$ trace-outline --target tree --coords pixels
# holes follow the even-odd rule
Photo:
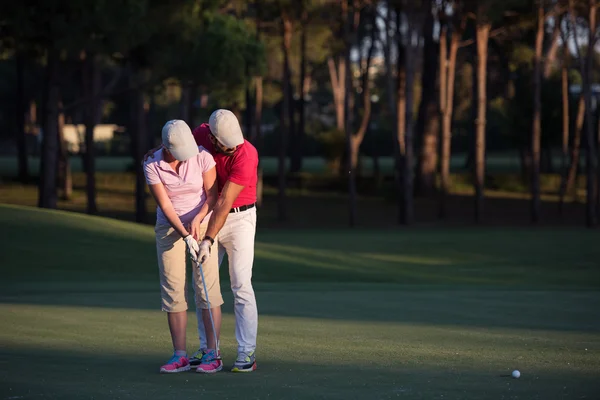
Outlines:
[[[221,10],[219,2],[180,0],[176,3],[166,4],[157,0],[136,22],[142,26],[137,36],[123,44],[125,56],[130,76],[129,90],[132,97],[130,131],[132,135],[132,154],[136,168],[136,204],[139,209],[145,207],[145,183],[140,161],[148,146],[147,119],[151,93],[149,89],[162,82],[168,77],[174,77],[183,82],[190,82],[206,91],[210,91],[213,101],[235,110],[237,99],[242,99],[250,77],[262,73],[264,53],[262,44],[257,41],[246,22]],[[138,221],[145,218],[145,210],[141,209],[136,212]],[[181,56],[184,52],[186,62],[181,62]]]
[[[583,79],[583,96],[585,103],[585,118],[587,122],[585,134],[587,151],[586,162],[586,178],[587,182],[586,207],[586,222],[588,227],[595,227],[598,223],[597,209],[595,200],[597,185],[596,175],[598,172],[598,159],[596,149],[596,142],[594,138],[592,118],[592,103],[591,80],[594,49],[597,39],[596,34],[597,28],[597,5],[595,0],[588,0],[587,7],[579,12],[584,15],[587,10],[588,35],[587,40],[588,43],[587,54],[583,56],[579,43],[579,39],[577,31],[576,14],[576,10],[574,4],[574,0],[568,0],[569,12],[573,28],[573,35],[581,72]]]
[[[446,51],[442,47],[442,43],[445,32],[440,32],[439,46],[436,46],[434,37],[435,21],[434,13],[430,13],[426,16],[423,28],[424,43],[423,48],[423,66],[421,76],[421,83],[422,93],[415,130],[417,140],[420,140],[420,149],[418,159],[418,177],[416,181],[418,192],[425,194],[430,194],[434,191],[438,161],[438,149],[440,130],[440,117],[439,110],[440,102],[435,95],[439,96],[441,83],[437,73],[440,60],[440,51]],[[440,14],[439,22],[441,31],[445,29],[443,18]],[[444,9],[445,4],[439,8]],[[437,13],[442,14],[442,10]]]
[[[65,114],[62,102],[59,102],[58,129],[59,144],[58,163],[58,186],[61,190],[61,200],[71,200],[73,188],[72,185],[72,177],[67,144],[64,134],[65,118]]]
[[[97,214],[96,194],[95,171],[95,158],[94,131],[95,127],[100,121],[100,116],[101,108],[99,105],[98,96],[100,91],[101,79],[101,73],[99,64],[97,60],[98,56],[90,51],[83,62],[83,78],[82,83],[84,95],[88,100],[84,111],[85,139],[84,167],[86,174],[87,214]]]
[[[57,204],[56,182],[57,178],[57,159],[59,147],[58,126],[58,120],[59,84],[58,80],[59,58],[59,51],[52,42],[48,47],[47,52],[47,61],[42,105],[42,154],[40,168],[40,178],[38,202],[38,206],[42,208],[56,208]]]
[[[43,7],[33,2],[23,2],[2,9],[3,24],[2,41],[15,48],[19,56],[30,52],[36,56],[44,59],[45,72],[42,93],[42,115],[41,122],[42,150],[40,168],[40,177],[38,197],[38,206],[46,208],[56,208],[57,202],[56,184],[57,180],[58,130],[58,113],[60,52],[63,42],[68,34],[65,22],[73,8],[64,7],[59,0],[45,2]],[[21,105],[17,104],[19,115],[24,100],[20,99]],[[58,19],[59,10],[62,17]],[[18,85],[23,84],[21,79]]]
[[[287,217],[286,208],[286,172],[287,138],[294,120],[290,118],[291,82],[289,60],[289,53],[291,44],[292,26],[292,21],[288,11],[283,8],[281,10],[281,47],[284,59],[283,64],[283,72],[282,83],[283,91],[281,116],[282,128],[280,133],[278,167],[279,172],[278,177],[279,190],[278,195],[278,220],[285,221]]]
[[[442,123],[441,164],[441,179],[440,202],[439,214],[440,218],[445,218],[447,213],[446,208],[446,198],[449,191],[450,179],[451,137],[452,120],[454,108],[454,95],[457,55],[460,42],[464,33],[467,20],[462,10],[462,4],[456,0],[453,9],[453,14],[448,24],[441,25],[440,42],[440,82],[441,87],[440,94],[440,111]],[[447,40],[448,34],[450,37],[450,47],[447,53]]]
[[[298,89],[299,99],[296,107],[292,106],[293,111],[298,111],[298,124],[293,131],[295,133],[292,139],[292,145],[290,151],[291,155],[290,166],[290,172],[297,173],[301,171],[303,162],[303,149],[305,133],[306,111],[306,93],[305,82],[307,74],[307,42],[309,17],[307,0],[299,0],[297,3],[297,11],[299,16],[300,42],[299,70]]]
[[[585,108],[586,130],[585,134],[587,155],[586,160],[586,223],[588,227],[595,227],[598,223],[597,218],[596,191],[598,182],[596,178],[598,171],[598,162],[596,148],[596,140],[594,140],[592,117],[591,107],[592,109],[591,78],[593,62],[593,52],[597,39],[596,35],[597,29],[597,6],[595,0],[590,0],[580,6],[578,11],[575,6],[574,0],[568,0],[569,12],[577,55],[579,60],[580,70],[583,80],[583,96],[585,104]],[[587,54],[583,55],[580,47],[576,20],[578,15],[584,15],[587,13],[588,34],[587,41],[588,45],[587,50]]]
[[[376,24],[376,19],[377,15],[373,9],[369,9],[371,13],[368,27],[365,26],[365,30],[369,30],[369,44],[366,59],[363,65],[359,65],[361,72],[361,80],[362,100],[363,112],[360,124],[356,132],[352,134],[350,139],[351,149],[350,153],[351,167],[356,170],[358,163],[359,153],[360,147],[363,141],[369,125],[371,114],[371,83],[370,74],[372,58],[377,44],[377,38],[378,30]],[[357,7],[356,2],[354,7]],[[355,14],[357,11],[355,8]],[[355,24],[357,23],[355,18]]]
[[[561,65],[561,84],[562,106],[562,134],[561,157],[561,185],[559,191],[559,213],[561,216],[563,212],[564,198],[567,182],[568,167],[569,147],[570,119],[569,106],[569,81],[568,76],[569,68],[570,54],[567,43],[568,43],[564,30],[561,28],[560,30],[562,42],[563,54]],[[560,25],[566,20],[565,13],[561,18]]]
[[[402,209],[400,215],[400,223],[407,225],[412,224],[414,217],[414,206],[413,202],[414,194],[414,110],[414,81],[416,64],[416,60],[419,56],[418,52],[419,46],[417,38],[422,30],[423,19],[427,14],[432,12],[430,3],[427,1],[407,1],[403,3],[407,22],[407,35],[405,39],[404,70],[405,79],[404,88],[405,103],[404,150],[401,154],[403,163],[402,168],[403,190]]]
[[[395,101],[396,109],[394,114],[396,118],[395,141],[397,141],[397,146],[394,152],[395,156],[394,162],[398,184],[398,223],[401,224],[405,223],[406,212],[405,197],[405,193],[408,180],[404,175],[407,151],[406,140],[406,134],[407,122],[406,118],[407,104],[407,70],[406,72],[407,64],[406,59],[407,55],[407,51],[402,32],[402,2],[396,4],[396,46],[397,50],[396,67],[396,86]]]
[[[16,106],[17,138],[18,170],[18,175],[20,183],[28,183],[29,179],[28,156],[26,141],[25,124],[25,110],[24,87],[24,68],[25,58],[21,52],[17,50],[15,55],[16,77],[16,94],[15,98]]]
[[[553,61],[556,56],[558,39],[558,34],[560,30],[560,20],[557,15],[558,5],[554,6],[552,12],[548,13],[545,11],[546,4],[544,0],[537,0],[535,44],[533,82],[533,110],[531,144],[531,218],[533,223],[539,222],[541,201],[540,200],[540,174],[541,152],[542,130],[542,101],[541,97],[543,80],[547,80],[550,75]],[[550,43],[544,55],[544,45],[545,27],[546,19],[553,15],[557,20],[554,25],[553,33],[550,39]]]
[[[486,78],[487,68],[488,42],[491,29],[491,24],[486,17],[486,12],[483,6],[479,6],[477,10],[476,29],[477,63],[477,118],[475,122],[476,129],[475,146],[475,218],[477,222],[481,221],[483,212],[485,173],[485,150],[486,128],[487,84]]]
[[[542,107],[541,96],[542,74],[542,56],[545,20],[544,0],[538,0],[537,13],[537,26],[535,38],[534,72],[533,105],[533,122],[531,142],[532,161],[531,176],[532,181],[531,186],[532,196],[531,213],[532,223],[538,223],[540,216],[540,159],[541,137],[541,119]]]
[[[262,75],[257,75],[254,79],[255,86],[254,129],[251,135],[251,142],[253,142],[257,149],[259,155],[261,154],[263,146],[263,140],[261,128],[262,128],[263,92],[263,79]],[[259,42],[261,41],[262,0],[255,0],[255,8],[256,18],[255,22],[256,28],[256,41]],[[259,158],[257,192],[257,203],[259,207],[262,205],[263,191],[263,169]]]

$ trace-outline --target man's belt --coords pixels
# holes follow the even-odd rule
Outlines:
[[[252,204],[245,205],[238,207],[232,208],[229,213],[235,213],[244,211],[249,209],[254,208],[256,203],[252,203]]]

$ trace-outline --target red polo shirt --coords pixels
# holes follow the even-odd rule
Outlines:
[[[257,169],[258,165],[258,154],[256,148],[249,142],[245,140],[243,144],[237,147],[233,155],[229,156],[220,153],[216,151],[210,139],[210,129],[208,124],[204,123],[194,129],[193,134],[197,144],[203,147],[209,151],[215,160],[219,194],[220,195],[225,184],[228,180],[244,187],[232,205],[233,208],[238,207],[256,202]]]

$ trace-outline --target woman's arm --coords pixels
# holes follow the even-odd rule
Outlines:
[[[198,233],[201,222],[213,209],[218,197],[218,189],[216,179],[216,168],[214,166],[203,174],[203,179],[204,189],[206,193],[206,200],[191,224],[191,234],[195,239],[200,240]]]
[[[188,230],[184,227],[176,213],[169,198],[165,188],[162,183],[157,183],[159,184],[148,185],[150,191],[158,205],[160,207],[171,226],[184,238],[189,235]]]

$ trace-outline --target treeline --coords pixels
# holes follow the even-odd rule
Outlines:
[[[286,191],[289,175],[302,171],[304,155],[316,152],[327,158],[349,189],[349,225],[355,225],[357,210],[356,182],[364,155],[372,157],[376,166],[379,155],[393,155],[399,223],[410,224],[414,218],[414,194],[438,197],[440,218],[447,216],[451,155],[458,150],[467,152],[467,169],[472,172],[475,195],[474,219],[481,220],[483,214],[487,151],[492,147],[510,148],[519,151],[523,174],[531,190],[531,221],[540,221],[540,174],[556,170],[561,174],[560,203],[573,188],[581,158],[585,157],[588,226],[596,226],[600,209],[598,151],[600,128],[593,84],[599,79],[597,51],[599,7],[595,0],[379,0],[330,0],[178,1],[137,0],[81,2],[52,0],[2,6],[0,17],[3,69],[13,68],[15,81],[3,89],[15,101],[3,108],[14,111],[14,136],[18,144],[19,174],[23,181],[28,180],[26,134],[33,120],[28,104],[37,104],[42,137],[39,206],[54,208],[58,193],[68,197],[69,166],[61,128],[66,121],[86,126],[82,155],[87,175],[88,212],[96,213],[93,127],[104,120],[126,126],[137,176],[137,220],[145,220],[143,176],[138,165],[145,151],[155,143],[159,126],[167,118],[182,118],[194,126],[214,107],[228,107],[238,114],[247,136],[262,153],[278,154],[279,219],[286,220]],[[551,164],[555,152],[560,152],[561,166]]]

